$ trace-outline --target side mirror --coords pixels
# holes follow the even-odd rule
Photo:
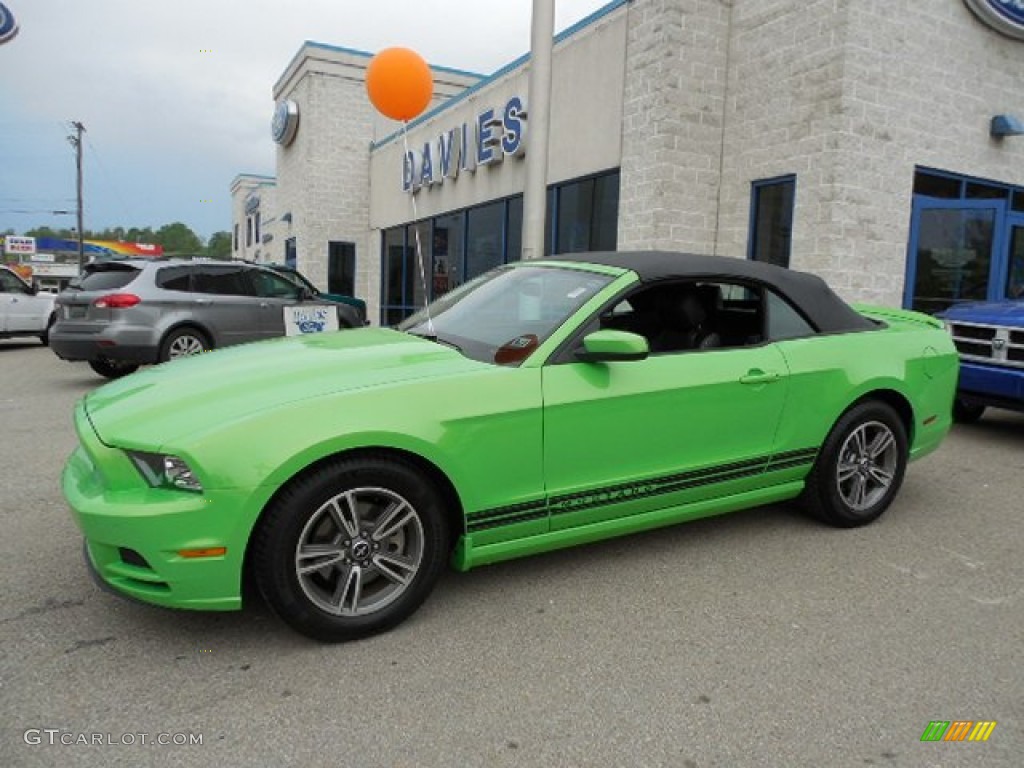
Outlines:
[[[583,338],[583,349],[576,351],[576,358],[585,362],[633,361],[645,359],[649,354],[649,346],[647,341],[643,336],[625,331],[607,329],[593,332]]]
[[[34,278],[29,287],[29,294],[34,295],[38,294],[39,290],[39,285],[37,280]]]

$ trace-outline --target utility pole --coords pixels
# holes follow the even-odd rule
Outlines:
[[[528,111],[528,147],[526,155],[522,245],[522,260],[543,258],[545,253],[544,235],[547,193],[546,189],[547,177],[551,79],[555,0],[533,0],[531,35],[531,47],[528,83],[529,92]]]
[[[84,268],[85,262],[83,236],[83,179],[82,156],[82,135],[85,130],[84,126],[80,121],[76,121],[71,124],[76,131],[75,135],[68,136],[69,143],[74,147],[76,154],[77,217],[78,264],[80,275]]]

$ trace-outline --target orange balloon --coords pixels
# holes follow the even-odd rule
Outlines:
[[[425,60],[414,51],[406,48],[396,47],[382,50],[371,60],[366,73],[366,89],[371,102],[380,113],[395,120],[408,121],[422,113],[429,104],[433,93],[433,81],[429,66]]]

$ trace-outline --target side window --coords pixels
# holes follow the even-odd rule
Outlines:
[[[0,293],[27,293],[25,286],[19,279],[12,274],[6,271],[0,271]]]
[[[256,295],[260,297],[292,299],[299,298],[300,288],[285,278],[267,271],[257,269],[250,272],[251,278],[255,287]]]
[[[185,266],[173,267],[163,268],[158,271],[156,278],[156,285],[165,290],[186,292],[191,290],[190,283],[190,279],[192,268]]]
[[[247,281],[244,268],[238,267],[225,267],[203,266],[195,269],[193,276],[193,291],[200,293],[241,296],[252,296],[253,292]]]
[[[788,302],[772,291],[767,291],[767,320],[768,336],[771,341],[809,336],[815,334],[815,330]]]

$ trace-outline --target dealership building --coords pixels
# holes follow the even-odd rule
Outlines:
[[[819,274],[847,299],[937,311],[957,300],[1014,297],[1024,294],[1024,49],[1024,0],[615,0],[555,37],[552,77],[546,251],[553,254],[586,250],[667,249],[763,260]],[[520,259],[525,153],[531,152],[527,55],[487,76],[436,66],[434,103],[406,128],[375,113],[363,87],[370,53],[307,41],[273,87],[276,177],[241,175],[232,183],[235,257],[294,263],[318,285],[365,298],[371,319],[387,324],[492,266]]]

